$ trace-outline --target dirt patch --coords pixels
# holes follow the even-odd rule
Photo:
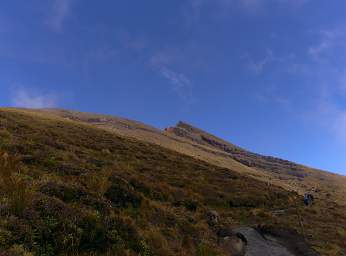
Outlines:
[[[315,251],[311,249],[309,245],[306,243],[304,238],[296,232],[292,230],[288,230],[275,228],[271,227],[261,227],[257,229],[266,239],[270,241],[274,241],[285,247],[291,252],[295,255],[308,256],[316,256],[320,255],[315,252]]]
[[[232,231],[242,234],[247,240],[246,252],[243,256],[254,256],[258,255],[279,256],[318,256],[318,254],[312,250],[302,237],[296,233],[292,231],[280,229],[273,229],[266,227],[257,228],[245,227],[241,227]]]

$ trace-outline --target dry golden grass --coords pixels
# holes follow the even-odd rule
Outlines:
[[[15,157],[11,156],[4,152],[0,151],[0,187],[1,203],[5,206],[3,210],[6,209],[8,212],[8,214],[12,214],[21,215],[25,209],[27,207],[31,204],[32,200],[32,187],[29,187],[28,182],[29,181],[25,181],[23,175],[21,175],[19,166],[18,161]]]
[[[249,167],[234,159],[226,152],[216,147],[211,146],[205,143],[198,143],[185,137],[176,136],[174,133],[163,131],[136,121],[115,117],[96,114],[77,112],[55,109],[48,109],[46,110],[19,110],[29,113],[41,116],[42,118],[57,119],[63,119],[86,124],[112,132],[116,134],[138,139],[142,141],[149,142],[210,163],[222,167],[234,170],[259,180],[271,183],[271,184],[282,187],[288,190],[293,190],[301,194],[311,190],[318,189],[318,195],[322,198],[328,196],[340,204],[346,205],[344,198],[346,197],[346,177],[314,169],[304,166],[291,163],[281,169],[280,172],[276,172],[265,170],[259,167]],[[192,127],[194,135],[204,135],[222,144],[242,150],[227,142],[196,128]],[[290,166],[301,169],[304,177],[298,177],[290,173]],[[181,123],[182,127],[190,125]],[[15,109],[6,109],[12,111],[19,111]]]

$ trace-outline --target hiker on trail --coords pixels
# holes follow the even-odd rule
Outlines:
[[[311,205],[313,203],[314,199],[313,195],[309,193],[305,193],[304,195],[304,199],[303,202],[304,200],[304,205],[307,206]]]

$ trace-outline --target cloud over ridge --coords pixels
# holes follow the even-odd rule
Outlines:
[[[14,107],[33,108],[49,108],[56,107],[57,105],[57,96],[54,94],[38,94],[28,90],[21,88],[15,90],[12,96],[11,102]]]

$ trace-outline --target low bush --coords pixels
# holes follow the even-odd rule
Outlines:
[[[111,185],[107,191],[106,190],[105,197],[107,198],[112,202],[115,207],[125,208],[131,206],[135,208],[137,208],[141,205],[142,199],[141,195],[135,191],[133,187],[125,180],[124,179],[119,177],[113,176],[111,179]]]
[[[40,192],[41,192],[47,195],[56,197],[60,199],[65,202],[76,202],[80,200],[81,200],[81,198],[86,196],[86,192],[84,190],[77,186],[72,184],[66,184],[53,182],[49,182],[40,187]]]
[[[231,208],[238,207],[247,207],[249,208],[262,207],[266,205],[267,201],[265,197],[260,195],[236,195],[229,199],[229,205]]]

